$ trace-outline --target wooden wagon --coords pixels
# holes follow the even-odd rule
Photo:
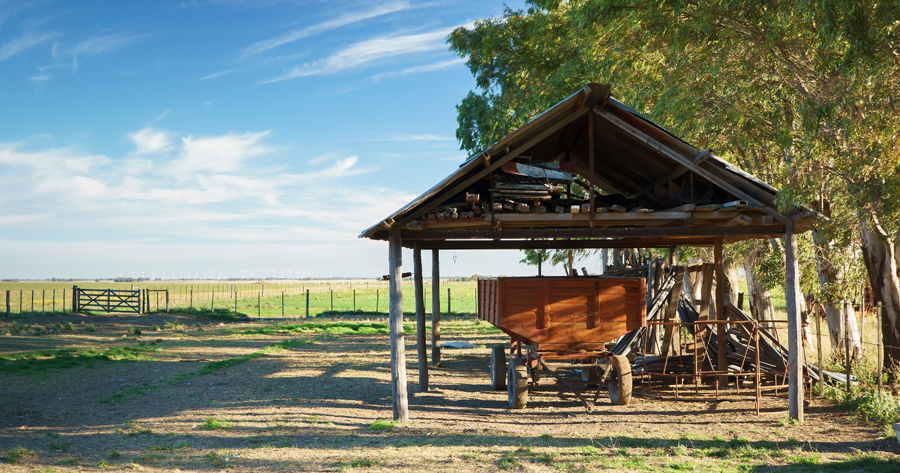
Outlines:
[[[549,373],[556,381],[552,388],[573,392],[589,411],[597,401],[601,387],[607,384],[612,404],[628,405],[631,398],[631,365],[625,357],[612,355],[607,348],[607,343],[645,325],[646,305],[646,284],[644,278],[590,277],[519,277],[483,278],[478,281],[478,317],[492,324],[510,336],[509,363],[505,346],[493,347],[491,354],[491,385],[494,390],[508,390],[510,407],[514,409],[526,408],[529,390],[536,390],[542,376]],[[595,387],[592,401],[582,395]]]

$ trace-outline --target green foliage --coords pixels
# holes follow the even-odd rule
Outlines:
[[[212,417],[205,420],[199,427],[205,430],[213,430],[230,429],[236,424],[232,421],[224,420],[220,420],[216,418]]]
[[[369,430],[375,432],[387,432],[391,430],[399,424],[394,421],[390,421],[379,419],[371,423],[367,428]]]
[[[91,367],[97,362],[146,361],[155,360],[150,354],[159,352],[159,348],[147,347],[117,347],[104,350],[88,350],[66,349],[33,351],[0,356],[0,372],[11,374],[32,374],[52,370],[58,370],[82,366]]]
[[[883,424],[892,424],[900,421],[900,400],[888,390],[883,391],[880,400],[877,391],[869,389],[852,390],[848,393],[839,388],[826,386],[826,396],[837,404],[850,411],[854,417],[863,422],[875,422]]]
[[[21,446],[17,446],[9,450],[3,458],[8,462],[14,464],[16,464],[26,459],[36,457],[37,453],[33,451]]]

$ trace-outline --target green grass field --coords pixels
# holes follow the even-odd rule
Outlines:
[[[31,317],[71,311],[72,286],[89,289],[150,289],[150,312],[166,312],[166,292],[156,292],[168,290],[169,311],[187,313],[201,311],[232,312],[239,316],[260,317],[302,317],[306,315],[307,291],[309,291],[309,317],[328,311],[347,312],[353,311],[386,313],[388,309],[388,282],[369,280],[333,282],[326,281],[274,282],[270,283],[218,281],[196,282],[172,281],[147,281],[139,283],[101,282],[0,282],[0,313],[6,314],[5,293],[9,291],[9,312],[11,317]],[[440,289],[442,312],[463,313],[474,313],[476,308],[476,285],[474,281],[460,282],[442,282]],[[409,301],[403,311],[413,312],[414,291],[412,281],[403,281],[404,301]],[[424,290],[426,299],[426,310],[431,311],[432,286],[426,283]]]

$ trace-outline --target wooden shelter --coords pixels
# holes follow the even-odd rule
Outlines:
[[[433,250],[432,362],[439,363],[439,250],[570,248],[669,248],[679,245],[715,247],[716,314],[724,314],[722,244],[748,239],[785,237],[790,354],[790,416],[803,420],[800,358],[799,287],[795,234],[812,229],[817,215],[798,206],[782,213],[776,206],[777,190],[706,150],[690,145],[610,96],[610,86],[591,83],[463,163],[455,172],[398,211],[363,232],[360,237],[389,241],[392,378],[395,420],[408,421],[402,323],[401,246],[414,248],[418,352],[421,389],[428,389],[425,343],[425,314],[422,285],[421,250]],[[720,352],[720,364],[725,367],[724,350]]]

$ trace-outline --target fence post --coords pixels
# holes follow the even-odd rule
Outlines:
[[[32,288],[31,293],[31,305],[30,316],[34,316],[34,291]]]
[[[72,308],[72,312],[76,314],[79,310],[78,303],[78,287],[77,285],[73,285]],[[20,308],[20,313],[21,311],[21,306]]]
[[[45,289],[42,289],[42,302],[41,306],[42,310],[42,316],[45,316]]]
[[[820,304],[821,313],[816,314],[817,344],[818,369],[819,383],[819,391],[820,397],[824,397],[824,388],[823,365],[822,339],[821,332],[821,317],[825,315],[824,310],[824,305]]]
[[[212,289],[211,298],[211,314],[214,313],[214,305],[215,289]]]
[[[20,288],[19,307],[19,314],[21,317],[22,312],[23,296],[23,292]]]
[[[881,400],[882,382],[882,372],[883,368],[882,351],[882,303],[879,301],[877,305],[876,318],[876,327],[877,365],[878,369],[877,374],[877,387],[879,400]]]
[[[169,311],[169,289],[167,288],[165,292],[165,302],[166,312],[168,315]]]
[[[6,309],[5,314],[6,312],[6,318],[9,319],[10,317],[10,290],[7,290],[5,294]]]
[[[849,326],[849,303],[845,299],[843,303],[844,315],[844,337],[845,347],[846,375],[845,389],[848,394],[850,391],[850,380],[851,370],[850,349]]]
[[[305,317],[309,318],[309,310],[310,294],[310,290],[306,288],[306,302]],[[333,301],[332,304],[333,306]]]
[[[66,289],[63,289],[63,293],[62,310],[65,315],[66,312]]]
[[[258,312],[258,318],[261,318],[261,292],[258,291],[258,306],[257,304]]]
[[[237,293],[234,293],[233,301],[234,305],[234,316],[237,317]]]
[[[375,312],[377,313],[379,309],[379,291],[380,290],[376,289],[376,305]]]
[[[55,312],[55,293],[56,289],[54,288],[52,291],[52,310],[54,314]]]
[[[284,318],[285,314],[285,297],[284,290],[282,290],[281,300],[282,304],[282,318]]]
[[[451,308],[451,289],[449,286],[447,289],[447,306],[448,310],[447,315],[450,316],[452,311]]]

